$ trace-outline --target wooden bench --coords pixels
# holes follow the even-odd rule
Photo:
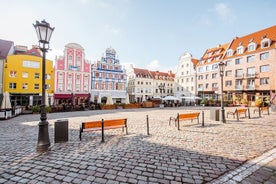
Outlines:
[[[243,109],[237,109],[233,112],[227,112],[227,119],[229,114],[234,116],[232,117],[235,118],[235,114],[236,115],[238,122],[239,120],[239,118],[242,113],[243,115],[244,113],[245,117],[248,117],[246,115],[247,109],[245,108],[241,108]]]
[[[195,119],[197,119],[198,124],[199,122],[199,114],[201,113],[197,112],[192,112],[194,113],[186,113],[180,114],[178,113],[176,118],[172,117],[170,117],[169,124],[169,126],[172,120],[175,121],[175,126],[176,124],[177,123],[178,130],[180,130],[179,122],[181,121],[190,120],[191,120],[191,122]]]
[[[104,130],[111,129],[113,129],[122,128],[123,132],[125,127],[126,131],[126,134],[128,134],[127,129],[127,119],[125,118],[123,119],[118,119],[106,120],[102,119],[101,121],[96,121],[82,122],[82,123],[80,127],[80,132],[79,137],[81,141],[82,139],[82,133],[85,132],[96,131],[101,130],[102,132],[102,141],[100,142],[104,142]]]
[[[259,112],[259,116],[261,117],[261,113],[264,113],[266,110],[268,115],[269,115],[269,107],[267,106],[261,106],[263,107],[258,107],[258,109],[254,109],[253,113],[254,111],[254,115],[256,112]]]

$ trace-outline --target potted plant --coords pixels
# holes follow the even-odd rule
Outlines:
[[[248,105],[248,101],[245,99],[241,99],[241,106],[246,107]]]
[[[207,104],[208,100],[205,98],[203,98],[200,103],[203,107],[204,106]]]
[[[262,106],[263,101],[261,100],[263,99],[259,98],[255,100],[255,106],[258,107]]]

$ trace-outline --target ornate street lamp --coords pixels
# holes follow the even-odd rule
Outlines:
[[[46,111],[45,104],[45,91],[46,87],[45,82],[45,75],[46,57],[46,53],[49,49],[49,43],[52,33],[54,30],[54,28],[49,26],[51,25],[44,20],[40,22],[38,21],[35,22],[37,23],[32,25],[35,27],[39,43],[39,47],[43,54],[42,61],[42,96],[41,109],[39,127],[38,138],[37,149],[36,147],[37,152],[43,152],[48,151],[48,149],[50,145],[48,128],[48,124]]]
[[[221,117],[221,121],[224,123],[226,123],[225,114],[223,99],[223,81],[225,66],[225,65],[222,61],[218,64],[219,66],[219,68],[221,80],[221,115],[222,113]]]

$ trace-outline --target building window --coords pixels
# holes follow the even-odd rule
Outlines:
[[[209,85],[207,82],[205,85],[206,90],[207,88],[208,90]]]
[[[251,68],[247,68],[247,77],[251,77],[255,76],[255,67],[249,67]]]
[[[68,55],[68,69],[69,67],[70,69],[73,64],[73,59],[72,55]]]
[[[17,72],[15,71],[10,71],[9,74],[10,77],[15,78],[17,76]]]
[[[264,38],[261,42],[261,48],[264,49],[262,48],[266,48],[270,47],[271,41],[270,39],[266,38]]]
[[[199,75],[198,78],[198,80],[202,80],[203,79],[203,75]]]
[[[242,54],[244,51],[244,47],[243,46],[239,46],[237,49],[237,54]]]
[[[198,90],[201,91],[203,91],[203,84],[199,84],[198,86]]]
[[[47,74],[46,75],[46,79],[49,80],[51,79],[51,75]]]
[[[235,63],[236,65],[241,64],[241,58],[237,58],[236,60],[235,58]]]
[[[249,51],[254,51],[256,48],[256,44],[253,42],[249,44],[248,47],[248,51],[251,52]]]
[[[228,81],[226,81],[225,84],[226,87],[231,86],[232,86],[232,81],[230,80]]]
[[[34,84],[34,89],[39,89],[39,84]]]
[[[264,52],[266,53],[261,53],[260,56],[260,60],[265,60],[269,58],[269,52]]]
[[[47,90],[50,89],[50,84],[46,84],[45,87]]]
[[[213,73],[212,76],[212,78],[217,78],[218,76],[218,74],[217,73]]]
[[[28,83],[23,83],[22,85],[22,89],[28,89]]]
[[[235,77],[243,77],[243,70],[241,69],[237,69],[235,72]]]
[[[229,70],[225,72],[225,74],[227,77],[232,76],[232,70]]]
[[[248,62],[253,62],[255,59],[255,55],[252,55],[247,57],[247,62],[250,63]]]
[[[269,78],[267,77],[265,78],[260,78],[260,85],[268,85],[269,83]]]
[[[233,56],[233,51],[234,50],[230,49],[226,51],[228,52],[226,53],[228,57]]]
[[[79,56],[77,56],[77,66],[81,66],[81,57]]]
[[[218,64],[214,64],[213,66],[212,64],[212,70],[216,70],[218,68]]]
[[[206,71],[209,71],[210,70],[210,66],[208,64],[206,67]]]
[[[198,72],[203,72],[203,67],[199,67],[198,70]]]
[[[22,72],[22,78],[28,78],[28,73],[26,72]]]
[[[226,66],[231,66],[232,65],[232,61],[230,60],[229,60],[225,62]]]
[[[39,73],[35,73],[34,76],[35,79],[39,79],[40,75],[39,77]]]
[[[264,66],[260,66],[260,72],[269,72],[269,65],[262,65]]]
[[[212,83],[212,87],[214,88],[218,87],[218,83]]]
[[[9,83],[9,89],[16,89],[16,83]]]
[[[210,75],[206,74],[205,77],[205,79],[208,79],[208,76]]]

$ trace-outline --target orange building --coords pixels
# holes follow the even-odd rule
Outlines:
[[[219,72],[218,66],[210,72],[205,70],[206,71],[199,72],[213,63],[212,67],[222,61],[226,64],[223,85],[223,90],[225,98],[224,100],[230,100],[235,103],[241,103],[241,100],[247,101],[249,105],[254,105],[255,100],[260,99],[267,101],[272,101],[275,96],[276,72],[276,26],[273,26],[266,29],[255,32],[241,37],[237,37],[232,40],[230,44],[225,44],[223,47],[224,51],[220,57],[220,58],[215,59],[217,50],[208,49],[202,58],[202,60],[197,67],[198,75],[197,81],[198,89],[202,88],[202,90],[198,90],[198,94],[211,94],[208,97],[216,98],[216,92],[220,91]],[[212,53],[210,63],[208,63],[208,53]],[[211,84],[213,93],[207,88],[203,88]],[[206,75],[214,76],[214,80],[209,80]],[[204,82],[201,81],[202,77]]]

